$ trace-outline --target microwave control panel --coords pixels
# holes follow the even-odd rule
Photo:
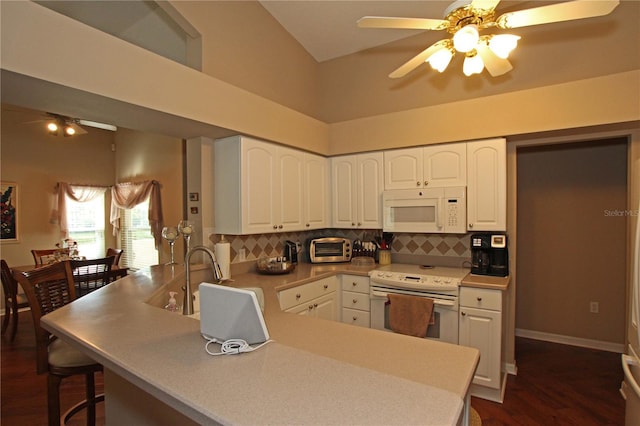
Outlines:
[[[466,230],[466,215],[465,206],[461,205],[462,204],[458,198],[447,198],[445,206],[445,228],[446,232],[457,232],[464,233]]]

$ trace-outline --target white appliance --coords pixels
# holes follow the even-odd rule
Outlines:
[[[370,300],[371,328],[392,332],[389,326],[389,306],[387,302],[387,295],[391,293],[402,294],[431,298],[434,302],[434,308],[435,324],[429,325],[426,338],[454,344],[458,344],[459,306],[459,288],[461,280],[469,271],[468,269],[443,267],[428,268],[417,265],[392,264],[377,269],[370,272]]]
[[[383,231],[388,232],[435,233],[466,233],[466,187],[443,187],[435,188],[395,190],[383,191]]]
[[[622,362],[626,386],[624,384],[622,390],[626,400],[625,419],[625,425],[629,426],[640,424],[640,359],[638,352],[640,349],[640,220],[636,219],[636,225],[633,249],[632,292],[632,322],[636,328],[638,334],[636,342],[639,347],[634,348],[630,343],[627,355],[622,354]],[[640,212],[640,201],[636,213]]]

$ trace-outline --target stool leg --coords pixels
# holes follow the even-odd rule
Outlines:
[[[13,343],[13,339],[14,341],[17,330],[18,322],[19,318],[18,313],[18,306],[16,301],[13,301],[12,307],[11,309],[13,312],[12,324],[11,335],[10,339]],[[5,306],[5,310],[6,312],[6,308]]]
[[[49,426],[60,426],[61,421],[60,418],[60,407],[59,388],[63,377],[52,374],[48,374],[47,386],[48,386],[47,394],[48,404],[48,422]]]
[[[7,304],[7,299],[5,299],[5,313],[4,318],[2,323],[1,334],[5,335],[4,334],[6,330],[10,320],[11,314],[10,304],[8,302]]]

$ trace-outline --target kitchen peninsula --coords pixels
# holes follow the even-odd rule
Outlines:
[[[262,287],[265,305],[264,316],[272,341],[255,352],[229,356],[210,356],[205,352],[198,321],[160,308],[157,302],[184,282],[183,265],[154,266],[128,276],[44,317],[42,326],[105,365],[106,424],[287,424],[464,424],[469,389],[479,358],[477,349],[416,338],[281,312],[276,292],[301,284],[344,273],[366,276],[367,272],[345,265],[316,267],[302,263],[291,275],[267,276],[248,273],[233,276],[233,287]],[[207,278],[209,268],[192,265],[192,286]]]

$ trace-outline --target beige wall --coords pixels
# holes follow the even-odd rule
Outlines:
[[[182,141],[179,139],[126,129],[119,129],[115,137],[116,151],[115,182],[137,182],[147,180],[157,180],[161,185],[162,209],[165,226],[176,226],[183,217],[183,162]],[[160,263],[167,263],[170,257],[168,244],[163,241],[160,257]],[[184,257],[184,244],[180,242],[175,244],[175,258],[178,262]]]
[[[623,139],[600,141],[596,144],[579,143],[518,149],[518,245],[517,249],[518,279],[516,307],[516,328],[520,330],[620,344],[624,344],[625,334],[626,249],[626,215],[616,216],[615,212],[625,212],[627,208],[627,140]],[[599,314],[589,313],[590,301],[599,302]]]
[[[114,181],[115,155],[112,151],[113,133],[108,131],[92,129],[87,133],[68,138],[50,136],[44,128],[46,115],[10,106],[3,105],[1,117],[2,122],[1,135],[1,179],[18,183],[18,225],[19,239],[17,243],[1,242],[1,257],[11,266],[32,264],[34,260],[29,250],[52,248],[60,241],[59,226],[51,218],[55,200],[54,187],[58,181],[73,183],[110,186]],[[113,244],[108,231],[107,242]]]

